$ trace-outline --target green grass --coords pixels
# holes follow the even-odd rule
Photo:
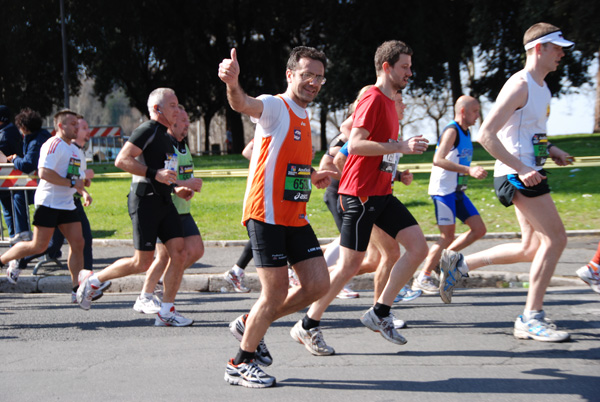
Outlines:
[[[247,239],[245,229],[240,223],[246,178],[228,178],[205,178],[202,192],[193,198],[192,212],[205,240]],[[571,168],[551,169],[549,177],[553,197],[567,230],[600,229],[600,217],[598,213],[600,173],[596,167],[585,167],[576,172],[570,172],[576,165]],[[95,238],[131,238],[131,223],[127,212],[126,197],[129,190],[130,179],[111,179],[95,178],[89,191],[94,199],[94,204],[86,209]],[[504,208],[497,200],[493,192],[492,171],[489,177],[480,181],[473,179],[469,181],[468,195],[480,212],[489,232],[519,231],[513,208]],[[438,233],[434,218],[433,204],[427,194],[429,173],[415,174],[415,181],[409,187],[395,183],[394,193],[410,210],[426,234]],[[322,199],[324,190],[314,190],[307,208],[307,213],[315,231],[319,237],[337,237],[337,230],[330,214]],[[600,155],[600,135],[579,135],[575,136],[552,137],[551,141],[575,156],[589,156]],[[220,156],[204,156],[195,158],[195,167],[201,170],[235,168],[246,168],[248,163],[241,155],[224,155]],[[433,155],[433,147],[423,155],[415,156],[411,155],[403,157],[401,163],[430,163]],[[476,143],[474,160],[491,160],[491,156]],[[111,165],[92,166],[96,172],[119,171]],[[457,231],[465,230],[459,223]],[[592,197],[582,197],[585,193]],[[319,160],[319,153],[314,161]]]

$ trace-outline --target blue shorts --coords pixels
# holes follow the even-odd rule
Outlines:
[[[455,224],[456,217],[464,223],[470,216],[479,215],[478,211],[465,193],[461,191],[442,196],[433,195],[432,196],[435,208],[436,219],[439,226]]]

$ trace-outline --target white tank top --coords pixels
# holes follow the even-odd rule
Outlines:
[[[526,105],[522,108],[514,112],[510,118],[498,133],[498,137],[507,151],[517,158],[526,165],[536,170],[542,169],[547,155],[546,144],[547,146],[546,125],[550,112],[551,94],[546,83],[542,86],[538,85],[527,71],[522,70],[510,78],[508,84],[512,80],[526,79],[528,87],[528,97]],[[514,169],[497,160],[495,164],[494,177],[517,173]]]

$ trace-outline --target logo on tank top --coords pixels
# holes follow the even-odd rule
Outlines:
[[[301,141],[301,130],[298,128],[294,128],[294,140],[297,141]]]

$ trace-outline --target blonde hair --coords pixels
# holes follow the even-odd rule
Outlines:
[[[361,98],[367,90],[374,86],[372,85],[366,85],[359,91],[357,96],[354,102],[349,106],[347,115],[348,117],[353,114]]]

